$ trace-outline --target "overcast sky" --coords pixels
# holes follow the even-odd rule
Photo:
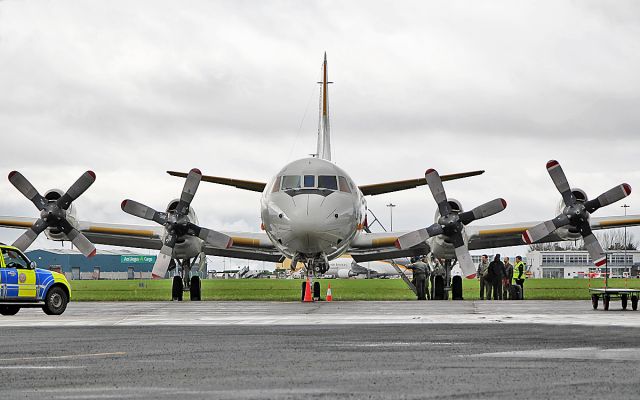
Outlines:
[[[54,187],[65,189],[87,168],[96,171],[98,181],[76,203],[80,219],[104,222],[145,223],[120,211],[121,199],[132,198],[159,209],[179,195],[183,180],[166,175],[165,170],[199,168],[206,174],[266,181],[287,162],[315,152],[320,70],[324,50],[329,61],[333,159],[359,184],[422,177],[426,168],[435,168],[443,174],[485,168],[485,175],[445,184],[449,196],[459,199],[467,209],[498,196],[508,200],[508,210],[481,223],[503,223],[553,218],[560,197],[544,169],[547,159],[560,160],[572,186],[583,188],[592,198],[615,185],[627,181],[637,190],[627,200],[628,212],[640,214],[640,202],[634,201],[640,190],[640,3],[633,1],[598,2],[580,1],[311,2],[239,1],[4,1],[0,2],[0,131],[4,140],[0,168],[3,174],[17,168],[42,192]],[[259,230],[259,194],[203,183],[193,203],[203,226],[223,230]],[[395,202],[394,230],[413,230],[431,223],[436,207],[426,188],[368,198],[370,207],[388,226],[389,214],[385,204]],[[3,177],[0,215],[38,216],[36,209]],[[11,243],[22,231],[0,230],[0,241]],[[621,202],[599,211],[594,215],[621,215]],[[54,247],[58,244],[39,239],[33,247]]]

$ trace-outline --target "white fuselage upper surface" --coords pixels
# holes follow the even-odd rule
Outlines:
[[[360,230],[366,214],[366,207],[363,195],[345,171],[329,161],[316,158],[306,158],[292,162],[286,166],[269,182],[263,193],[261,205],[261,214],[263,226],[268,236],[278,250],[290,258],[297,257],[322,259],[325,255],[329,261],[344,253]]]

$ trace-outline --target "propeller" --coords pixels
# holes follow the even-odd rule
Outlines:
[[[159,212],[147,206],[135,201],[127,199],[121,203],[122,210],[127,213],[144,219],[153,221],[165,227],[165,235],[162,247],[158,255],[152,271],[152,277],[156,279],[164,277],[169,267],[177,239],[185,235],[197,237],[214,247],[227,248],[232,245],[232,240],[229,236],[219,232],[198,226],[190,221],[188,216],[189,208],[202,178],[200,170],[194,168],[188,174],[178,203],[174,210],[166,212]]]
[[[454,247],[456,257],[465,276],[469,278],[475,276],[476,270],[462,234],[466,225],[478,219],[485,218],[503,211],[506,207],[506,201],[501,198],[495,199],[466,212],[457,213],[452,210],[440,177],[437,171],[429,168],[424,175],[433,197],[437,204],[440,216],[437,222],[425,228],[408,233],[399,237],[396,242],[396,247],[400,249],[406,249],[425,242],[428,238],[443,235],[449,238]]]
[[[631,186],[626,183],[616,186],[594,199],[586,201],[579,201],[573,193],[562,168],[558,161],[552,159],[545,165],[552,180],[562,197],[565,207],[560,214],[551,220],[543,222],[529,229],[523,233],[522,238],[525,243],[530,244],[541,240],[561,227],[568,226],[579,232],[583,239],[590,256],[596,266],[600,267],[606,263],[606,257],[600,244],[590,228],[589,215],[602,207],[609,205],[626,197],[631,193]]]
[[[94,245],[67,220],[67,212],[72,202],[85,192],[95,181],[97,175],[92,171],[86,171],[58,200],[49,200],[41,195],[29,181],[19,171],[11,171],[8,176],[9,181],[28,199],[32,202],[40,212],[40,218],[12,244],[21,250],[25,251],[46,228],[55,228],[63,232],[82,254],[89,258],[97,254]]]

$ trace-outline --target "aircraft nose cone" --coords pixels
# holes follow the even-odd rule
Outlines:
[[[303,194],[295,197],[296,206],[287,213],[289,218],[291,239],[289,246],[302,253],[314,253],[325,252],[329,248],[335,244],[336,240],[330,232],[328,225],[331,221],[332,212],[325,207],[325,197],[318,195]]]

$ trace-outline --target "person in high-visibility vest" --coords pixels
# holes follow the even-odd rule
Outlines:
[[[522,298],[524,298],[524,282],[526,278],[526,264],[522,260],[522,256],[516,256],[515,260],[516,260],[514,267],[513,278],[515,279],[515,283],[522,288]]]

